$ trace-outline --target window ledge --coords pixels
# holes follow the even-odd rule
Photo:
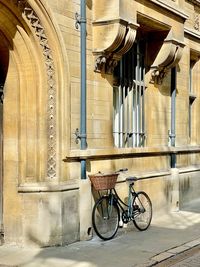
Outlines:
[[[169,155],[173,153],[177,154],[186,153],[196,153],[200,152],[200,146],[188,146],[174,147],[170,147],[164,146],[166,147],[157,147],[127,148],[99,149],[77,150],[73,150],[69,151],[69,154],[62,160],[65,162],[69,162],[85,160],[114,159],[126,158],[130,158],[142,156],[150,156]]]

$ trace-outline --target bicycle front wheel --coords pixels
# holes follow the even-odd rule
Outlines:
[[[115,235],[118,229],[120,216],[119,211],[117,204],[113,203],[113,202],[110,196],[102,196],[96,203],[93,209],[92,216],[92,222],[94,229],[96,233],[101,239],[106,240],[112,239]]]
[[[152,204],[150,199],[148,195],[144,192],[138,192],[134,198],[133,201],[133,222],[135,226],[138,230],[142,231],[146,230],[149,226],[151,222],[152,216]]]

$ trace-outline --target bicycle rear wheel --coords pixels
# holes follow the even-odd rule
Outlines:
[[[149,226],[151,222],[152,216],[152,204],[150,199],[148,195],[144,192],[138,192],[134,198],[133,201],[133,222],[135,226],[138,230],[142,231],[146,230]]]
[[[102,196],[96,203],[93,209],[92,216],[92,222],[94,229],[96,233],[101,239],[106,240],[112,239],[115,235],[118,229],[120,216],[119,211],[117,204],[113,203],[110,196]]]

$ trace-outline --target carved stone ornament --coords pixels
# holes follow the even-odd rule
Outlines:
[[[29,4],[27,0],[11,0],[20,10],[24,15],[30,25],[34,30],[37,37],[40,45],[42,49],[44,60],[46,67],[46,72],[48,83],[48,97],[47,106],[48,104],[47,113],[47,138],[48,142],[47,161],[47,178],[56,178],[56,93],[55,72],[54,63],[51,49],[48,43],[48,40],[43,26],[41,23],[40,19],[36,13]]]
[[[200,30],[200,23],[199,22],[200,14],[195,12],[194,15],[194,29],[198,31]]]
[[[136,22],[137,18],[136,8],[137,4],[136,1],[124,0],[93,0],[93,24],[92,22],[93,29],[93,54],[95,57],[95,72],[103,72],[111,74],[118,62],[121,58],[132,46],[135,40],[136,31],[139,26]]]
[[[106,22],[101,20],[101,23],[93,23],[94,29],[94,40],[96,36],[96,41],[94,41],[94,46],[93,53],[96,57],[95,64],[95,72],[102,72],[110,74],[112,73],[118,62],[121,58],[132,46],[135,40],[136,34],[136,30],[138,26],[137,24],[129,23],[121,19],[116,20],[111,20]],[[106,34],[103,35],[99,35],[100,30]]]
[[[162,83],[162,81],[168,71],[176,65],[179,61],[182,55],[182,52],[185,45],[184,43],[180,41],[173,38],[172,39],[171,32],[170,32],[168,36],[164,41],[162,46],[154,62],[151,67],[152,70],[151,75],[152,78],[151,82],[154,83]]]

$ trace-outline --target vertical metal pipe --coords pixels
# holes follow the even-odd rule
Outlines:
[[[127,72],[128,76],[127,91],[127,104],[128,102],[127,109],[127,147],[130,147],[131,145],[131,117],[132,119],[131,108],[132,108],[131,101],[132,88],[130,87],[132,86],[131,75],[132,69],[131,71],[132,63],[132,59],[129,52],[127,56],[128,64]]]
[[[139,54],[139,43],[137,43],[137,56],[136,73],[136,114],[135,118],[136,122],[136,147],[138,147],[139,143],[139,67],[140,62],[139,59],[140,61]]]
[[[191,132],[192,122],[192,105],[190,97],[189,100],[189,126],[188,124],[189,128],[189,138],[191,138],[192,130]],[[192,86],[193,88],[192,81],[192,69],[193,65],[191,60],[190,61],[189,77],[189,94],[192,93]]]
[[[122,130],[123,132],[122,127],[122,87],[120,83],[119,90],[119,148],[122,147],[122,141],[123,137]]]
[[[122,147],[126,146],[125,145],[125,122],[126,118],[125,117],[126,113],[124,112],[126,112],[125,97],[125,85],[123,85],[122,92],[122,99],[123,103],[122,108],[122,137],[123,135],[122,142]]]
[[[176,98],[176,67],[173,67],[171,71],[171,146],[175,146],[176,132]],[[175,168],[176,166],[176,156],[177,155],[173,154],[171,156],[171,168]]]
[[[145,70],[144,61],[144,57],[142,62],[143,72],[142,78],[143,84],[142,99],[142,134],[143,132],[142,137],[142,146],[144,146],[145,136]]]
[[[80,19],[81,39],[80,45],[81,53],[81,102],[80,113],[81,111],[80,118],[80,128],[81,146],[81,150],[83,150],[87,149],[86,132],[86,0],[81,0],[81,8]],[[86,160],[82,160],[81,163],[81,179],[86,179]]]
[[[120,111],[121,107],[120,94],[121,90],[121,86],[119,84],[117,91],[117,97],[118,95],[117,102],[118,102],[117,105],[118,123],[118,127],[117,125],[118,132],[117,137],[117,147],[120,147],[120,126],[121,128],[120,119],[120,113],[121,115]]]
[[[120,99],[120,88],[121,90],[120,84],[119,86],[115,88],[117,99],[116,97],[117,101],[116,106],[116,110],[117,122],[115,127],[116,129],[116,140],[115,145],[118,147],[120,147],[120,102],[121,104]]]
[[[136,83],[136,69],[135,71],[136,66],[135,51],[135,43],[132,50],[133,67],[132,70],[132,81],[133,83],[132,88],[133,86],[132,91],[133,89],[132,98],[132,145],[135,146],[135,99]]]
[[[120,137],[119,144],[120,144],[119,146],[120,148],[123,147],[123,82],[124,84],[123,79],[123,58],[120,62],[120,89],[119,93],[120,107]]]
[[[138,116],[138,146],[141,146],[141,144],[142,138],[141,140],[142,134],[141,136],[142,128],[142,115],[141,117],[142,111],[142,106],[141,97],[142,93],[141,95],[142,87],[142,57],[140,49],[139,50],[139,65],[138,72],[139,70],[138,77],[139,85],[138,102],[138,111],[139,109]]]

